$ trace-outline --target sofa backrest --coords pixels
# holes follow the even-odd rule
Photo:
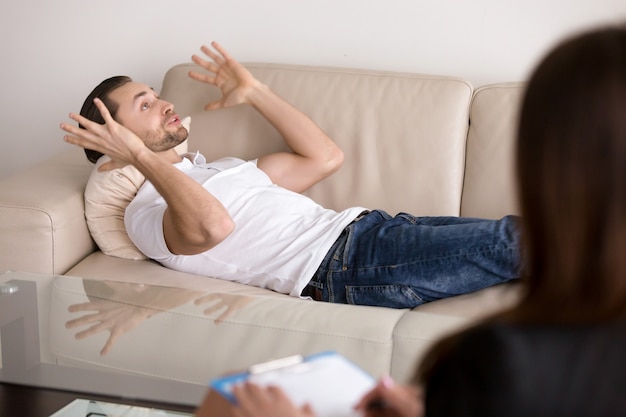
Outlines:
[[[465,150],[472,86],[461,79],[391,72],[252,63],[245,65],[255,76],[296,107],[308,115],[339,144],[345,154],[345,163],[339,171],[307,192],[311,197],[325,206],[336,209],[357,205],[388,210],[392,215],[402,210],[419,215],[459,215],[464,174]],[[189,150],[199,149],[209,160],[225,156],[237,156],[248,160],[267,153],[286,149],[278,133],[255,111],[247,106],[203,112],[204,105],[220,96],[219,89],[190,80],[187,74],[192,69],[199,69],[193,64],[181,64],[172,68],[165,76],[160,96],[172,102],[180,116],[192,116]]]
[[[467,151],[461,211],[461,216],[472,217],[499,218],[508,214],[519,214],[515,176],[515,138],[519,111],[525,84],[521,83],[500,83],[476,88],[472,102],[469,119],[470,126],[467,138]]]

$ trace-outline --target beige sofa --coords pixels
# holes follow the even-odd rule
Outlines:
[[[435,339],[515,301],[517,284],[507,284],[405,310],[328,304],[298,299],[257,288],[171,271],[149,260],[130,260],[104,255],[91,239],[84,215],[83,193],[91,168],[81,150],[69,147],[64,153],[0,183],[0,269],[179,287],[217,294],[245,306],[218,323],[191,302],[160,313],[161,320],[168,320],[172,334],[145,333],[142,344],[132,343],[103,357],[88,342],[74,343],[72,337],[59,336],[51,340],[51,351],[59,363],[124,370],[205,384],[211,377],[258,362],[292,354],[336,349],[376,376],[387,374],[406,382],[416,362]],[[341,170],[309,191],[311,197],[326,206],[337,209],[357,205],[419,215],[454,215],[493,218],[517,212],[512,162],[514,129],[523,83],[506,83],[476,88],[459,78],[376,71],[248,63],[247,67],[260,79],[316,121],[344,150],[346,157]],[[200,150],[210,159],[229,155],[252,158],[284,147],[276,131],[251,109],[245,106],[204,113],[202,107],[218,93],[187,78],[191,63],[173,67],[165,76],[160,95],[175,104],[178,114],[193,116],[188,150]],[[73,281],[60,276],[54,290],[51,313],[52,326],[62,327],[67,304],[86,298],[83,290]],[[169,358],[159,362],[146,353],[150,345]]]

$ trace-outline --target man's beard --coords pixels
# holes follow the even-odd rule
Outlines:
[[[173,148],[180,144],[186,140],[188,136],[188,132],[186,128],[180,125],[175,132],[164,131],[160,137],[157,137],[158,133],[147,134],[146,140],[144,142],[148,144],[150,149],[155,152],[160,152],[168,150]]]

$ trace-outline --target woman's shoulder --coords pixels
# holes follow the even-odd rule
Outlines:
[[[587,341],[597,347],[600,340],[611,340],[615,342],[619,340],[626,340],[626,321],[603,323],[554,324],[550,323],[526,323],[501,320],[496,320],[476,325],[458,334],[457,339],[458,343],[469,344],[467,343],[490,344],[508,349],[512,345],[522,347],[530,347],[534,350],[541,348],[549,349],[563,345],[568,345],[572,342],[584,343]]]
[[[626,322],[620,322],[597,324],[539,324],[517,323],[502,321],[493,321],[475,326],[460,333],[451,340],[447,353],[465,356],[472,356],[471,360],[501,361],[530,369],[536,368],[542,364],[546,366],[571,366],[569,361],[580,362],[585,359],[611,357],[616,361],[626,365],[626,351],[623,347],[626,342]]]
[[[486,415],[517,408],[521,415],[547,415],[536,412],[550,410],[559,415],[601,415],[612,407],[626,407],[622,399],[626,396],[626,351],[623,347],[626,340],[626,323],[562,325],[512,323],[503,321],[493,321],[478,325],[457,334],[444,341],[431,353],[427,370],[423,370],[422,377],[427,393],[426,401],[433,409],[443,409],[455,415],[444,400],[451,395]],[[564,410],[587,410],[588,414],[558,414]],[[600,403],[587,403],[585,398],[604,398]]]

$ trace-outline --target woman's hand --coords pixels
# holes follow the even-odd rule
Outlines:
[[[355,410],[362,411],[365,417],[421,417],[424,415],[423,402],[421,390],[412,386],[396,385],[390,377],[383,377],[373,389],[361,399],[361,401],[355,406]]]
[[[248,96],[250,93],[259,83],[246,68],[233,58],[216,42],[212,42],[211,45],[215,50],[203,45],[201,48],[202,52],[208,56],[212,61],[204,59],[197,55],[192,55],[192,60],[198,65],[207,70],[210,74],[205,74],[194,71],[189,71],[189,76],[193,79],[218,87],[222,92],[222,98],[206,105],[204,110],[211,110],[233,106],[244,103],[249,103]]]
[[[237,400],[237,405],[233,407],[233,416],[239,417],[315,417],[315,414],[310,406],[307,404],[301,407],[296,407],[287,396],[280,388],[273,386],[264,387],[248,382],[233,387],[233,393]]]

